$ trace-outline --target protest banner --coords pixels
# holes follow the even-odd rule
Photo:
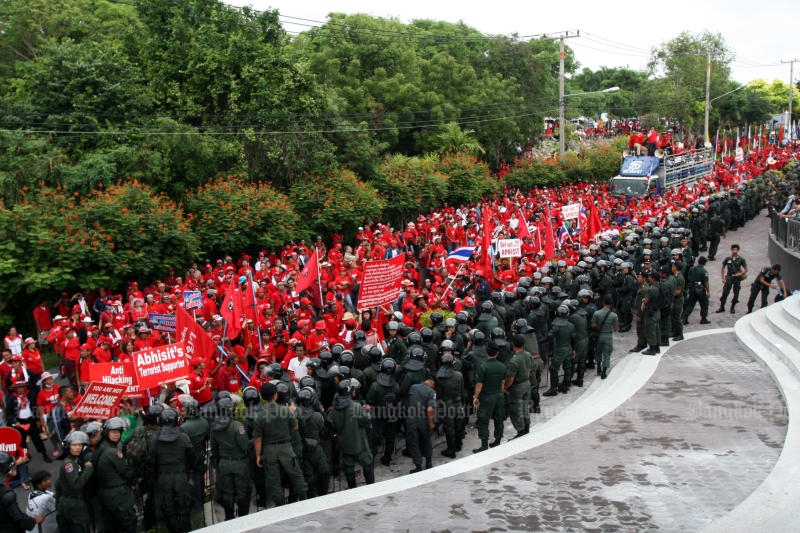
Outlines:
[[[148,314],[151,326],[154,331],[160,331],[174,334],[176,331],[176,317],[172,315],[160,314]]]
[[[134,365],[139,388],[143,390],[159,386],[163,383],[173,382],[178,380],[187,378],[190,374],[190,366],[186,354],[185,343],[179,342],[172,344],[139,351],[133,353]]]
[[[389,303],[397,299],[401,291],[402,274],[405,260],[405,253],[391,259],[365,262],[364,267],[364,273],[359,292],[358,305],[358,310],[376,307]]]
[[[521,239],[499,239],[497,242],[497,249],[501,258],[516,257],[521,257],[521,246],[522,242]]]
[[[107,363],[96,363],[89,366],[89,381],[105,384],[126,385],[127,389],[125,395],[131,398],[144,396],[144,392],[139,389],[138,382],[133,363],[129,362],[111,362]]]
[[[561,209],[563,219],[566,220],[576,219],[579,218],[581,207],[581,203],[574,203],[572,204],[564,205]]]
[[[187,310],[201,309],[203,305],[202,300],[202,293],[199,291],[183,291],[184,308]]]
[[[105,420],[114,416],[118,413],[120,399],[125,393],[127,389],[127,385],[107,384],[91,382],[85,393],[74,410],[69,413],[70,418],[84,418]]]
[[[13,457],[16,457],[17,452],[21,442],[21,434],[15,429],[8,427],[2,427],[0,430],[0,451],[4,451],[8,453]]]

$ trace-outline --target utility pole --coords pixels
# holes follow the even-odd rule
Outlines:
[[[789,91],[789,96],[788,117],[786,129],[789,134],[789,140],[791,141],[793,136],[792,127],[793,96],[793,66],[794,62],[800,61],[797,59],[793,59],[788,61],[781,61],[781,63],[786,63],[790,64]]]
[[[711,51],[710,47],[707,53],[706,78],[706,98],[705,105],[704,128],[704,142],[709,142],[709,124],[710,102],[710,91],[711,69]]]
[[[579,30],[573,34],[569,31],[564,32],[561,36],[557,37],[560,43],[559,48],[559,153],[562,158],[565,154],[565,147],[567,130],[566,125],[566,116],[565,73],[565,67],[564,63],[565,59],[565,39],[579,37]]]

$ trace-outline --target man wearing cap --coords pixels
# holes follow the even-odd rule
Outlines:
[[[525,350],[525,338],[519,333],[512,337],[512,346],[513,354],[506,367],[506,376],[503,389],[507,397],[508,415],[517,433],[516,438],[529,433],[530,423],[531,388],[529,382],[533,361],[532,355]]]
[[[503,388],[507,372],[506,366],[497,359],[500,350],[494,343],[490,343],[487,349],[488,359],[479,365],[476,374],[476,382],[473,400],[473,405],[477,410],[477,419],[478,433],[481,443],[479,448],[473,450],[473,454],[489,449],[489,421],[494,419],[494,440],[491,445],[493,447],[499,445],[503,436],[504,404]]]

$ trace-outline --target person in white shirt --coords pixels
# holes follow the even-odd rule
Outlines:
[[[23,338],[17,331],[15,327],[11,327],[8,334],[4,340],[6,346],[12,353],[12,355],[20,355],[22,352],[22,342]]]
[[[296,356],[289,360],[287,368],[293,375],[295,381],[299,381],[303,377],[309,374],[306,366],[305,347],[300,341],[294,345],[294,351]]]
[[[58,528],[56,518],[56,501],[54,493],[50,489],[52,482],[51,475],[45,471],[38,471],[31,479],[33,486],[28,496],[26,514],[34,519],[41,515],[45,517],[43,522],[32,529],[27,533],[58,533]]]

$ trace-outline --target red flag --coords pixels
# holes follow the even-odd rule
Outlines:
[[[783,140],[784,134],[784,128],[782,123],[779,128],[778,139],[778,144],[781,145]]]
[[[482,250],[482,264],[487,272],[492,272],[492,262],[490,254],[491,238],[490,218],[488,206],[485,202],[483,208],[483,225]],[[485,278],[490,279],[489,274]]]
[[[592,206],[590,218],[589,222],[588,235],[590,239],[593,239],[596,235],[602,231],[602,224],[598,215],[596,206]]]
[[[531,236],[528,226],[527,221],[521,209],[517,210],[519,222],[517,229],[517,237],[520,239]]]
[[[241,294],[232,279],[227,290],[221,306],[220,314],[226,320],[226,332],[225,336],[231,339],[235,339],[241,331],[242,327],[242,316],[243,312]]]
[[[544,253],[546,261],[555,258],[555,248],[549,203],[547,203],[546,206],[546,218],[545,218],[543,230],[545,234],[544,241]]]
[[[243,295],[244,302],[243,300],[244,313],[247,319],[253,320],[254,323],[258,324],[257,316],[255,292],[254,291],[254,285],[250,277],[247,282],[247,288]]]
[[[308,260],[297,279],[296,286],[296,291],[301,292],[316,283],[318,278],[318,266],[317,253],[315,249],[315,253]]]
[[[178,306],[176,309],[176,336],[177,340],[184,343],[186,348],[187,357],[191,358],[195,356],[201,357],[205,359],[211,356],[217,347],[209,335],[193,318],[183,307]]]

